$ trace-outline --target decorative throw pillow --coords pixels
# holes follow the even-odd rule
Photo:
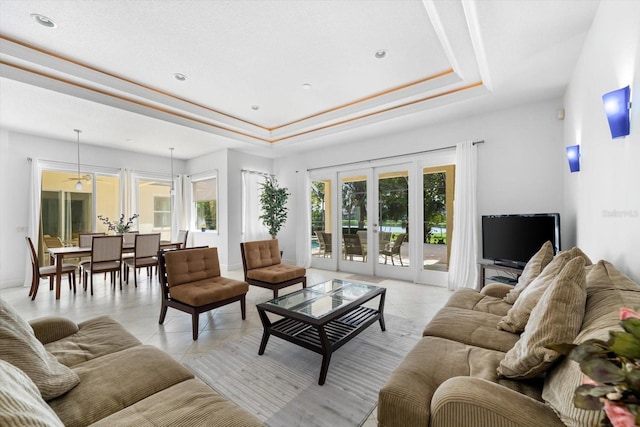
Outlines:
[[[554,256],[554,250],[551,242],[547,240],[541,247],[538,252],[535,253],[527,263],[515,287],[506,294],[503,298],[504,301],[509,304],[514,304],[520,294],[543,270],[552,260]]]
[[[585,261],[585,266],[588,266],[593,264],[591,260],[581,249],[577,247],[574,247],[569,250],[564,251],[560,251],[559,254],[564,253],[568,253],[571,259],[572,259],[578,256],[583,258]]]
[[[507,314],[501,320],[497,326],[500,329],[514,333],[521,333],[524,329],[531,312],[544,292],[562,270],[565,265],[570,259],[570,253],[560,253],[547,265],[536,279],[524,289]]]
[[[568,262],[546,290],[531,313],[529,321],[518,342],[508,351],[498,367],[498,373],[503,376],[515,379],[521,379],[532,378],[546,371],[561,354],[544,347],[549,344],[573,342],[579,332],[584,317],[586,298],[586,281],[585,262],[582,257],[576,257]]]
[[[0,377],[3,379],[0,382],[0,425],[12,426],[25,425],[37,427],[63,427],[63,424],[52,409],[46,403],[42,398],[38,389],[31,379],[25,374],[13,365],[0,359]]]
[[[30,325],[15,312],[7,303],[0,299],[0,350],[0,359],[5,360],[20,369],[31,378],[38,388],[44,400],[50,400],[65,393],[78,384],[80,380],[74,371],[58,362],[56,358],[46,350],[41,342],[37,340]]]

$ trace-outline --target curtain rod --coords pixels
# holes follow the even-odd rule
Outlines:
[[[451,146],[441,147],[432,149],[402,154],[395,155],[376,158],[366,160],[356,161],[333,165],[306,169],[307,172],[312,171],[323,169],[330,168],[353,165],[374,162],[372,161],[384,160],[402,157],[412,156],[414,155],[440,151],[456,148],[456,144]],[[476,141],[472,141],[472,145],[482,144],[486,142],[483,140]]]
[[[268,177],[274,177],[275,175],[269,173],[257,171],[253,170],[241,169],[241,172],[247,172],[247,173],[260,175]]]

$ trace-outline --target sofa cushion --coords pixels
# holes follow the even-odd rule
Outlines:
[[[167,275],[167,279],[169,287],[220,276],[220,271],[217,248],[194,248],[175,251],[169,251],[164,254]]]
[[[269,283],[280,283],[285,281],[303,277],[306,273],[306,268],[282,264],[277,264],[247,271],[247,278]]]
[[[141,345],[133,347],[76,365],[73,369],[81,379],[79,385],[64,395],[50,401],[49,404],[66,426],[80,426],[90,424],[110,415],[175,384],[193,378],[193,374],[185,368],[168,354],[152,346]]]
[[[252,269],[265,267],[282,263],[279,248],[279,244],[277,239],[266,240],[249,242],[244,242],[244,251],[247,271]]]
[[[119,323],[107,316],[101,316],[79,323],[77,332],[66,337],[46,344],[45,349],[53,355],[61,363],[67,366],[72,367],[83,362],[141,344],[139,340],[130,333]]]
[[[500,316],[505,316],[512,305],[505,302],[502,298],[498,298],[478,292],[477,290],[466,288],[461,288],[453,293],[446,303],[444,307],[452,307],[478,311],[492,314]]]
[[[11,364],[0,359],[0,394],[0,425],[7,426],[55,427],[63,427],[63,424],[57,416],[46,403],[41,396],[40,392],[37,387],[29,377],[23,372]]]
[[[248,293],[248,284],[245,282],[222,277],[215,277],[192,282],[177,286],[170,287],[169,291],[171,298],[190,305],[198,307],[215,302],[221,301]]]
[[[567,252],[557,254],[554,258],[544,269],[540,275],[528,286],[522,292],[507,314],[498,324],[498,328],[504,330],[515,333],[521,333],[528,321],[531,312],[546,289],[555,279],[556,275],[560,273],[567,262],[571,259],[571,255]]]
[[[560,354],[545,347],[547,344],[573,342],[580,329],[584,315],[586,297],[584,259],[577,257],[567,263],[561,272],[546,290],[532,311],[528,322],[519,340],[512,349],[507,352],[498,369],[498,373],[507,377],[517,379],[534,377],[544,372],[559,358]]]
[[[512,388],[537,400],[541,400],[538,382],[516,381],[498,378],[497,367],[500,361],[505,356],[503,352],[467,345],[451,340],[438,337],[426,336],[421,339],[405,357],[402,362],[391,374],[386,384],[379,390],[378,411],[378,425],[388,425],[420,426],[429,424],[431,399],[437,388],[448,379],[459,376],[467,376],[485,379]]]
[[[552,260],[554,256],[554,250],[551,242],[547,240],[541,247],[530,259],[527,263],[515,286],[504,298],[504,302],[510,304],[514,304],[518,297],[522,292],[543,270]]]
[[[506,352],[512,348],[519,339],[519,335],[497,329],[496,325],[501,320],[500,316],[489,313],[453,307],[443,307],[432,319],[423,330],[423,336],[435,336],[450,339],[461,343],[499,351]]]
[[[620,307],[640,308],[640,286],[618,270],[610,263],[606,261],[599,261],[586,276],[586,286],[587,296],[585,313],[580,332],[573,342],[580,343],[592,338],[608,340],[610,330],[621,330],[619,316]],[[560,363],[550,369],[547,373],[543,390],[543,398],[555,411],[564,423],[569,426],[598,426],[602,417],[602,411],[589,411],[576,408],[573,404],[573,397],[575,389],[582,384],[583,375],[577,363],[568,358],[564,358]]]
[[[30,325],[15,312],[7,303],[0,299],[0,350],[0,358],[12,364],[27,374],[39,389],[43,399],[50,400],[65,393],[77,385],[80,380],[76,374],[70,369],[57,361],[55,357],[47,351],[42,343],[36,338]]]
[[[198,379],[195,378],[181,382],[144,399],[95,423],[91,427],[133,426],[140,427],[155,427],[194,426],[200,425],[215,426],[255,427],[264,425],[259,420],[230,401],[218,394]]]

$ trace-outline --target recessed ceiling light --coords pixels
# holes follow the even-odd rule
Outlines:
[[[376,51],[375,56],[375,58],[380,59],[386,57],[387,53],[388,52],[384,49],[379,49],[381,50]]]
[[[49,18],[43,15],[33,13],[29,15],[39,24],[49,28],[55,28],[56,26],[55,22]]]
[[[179,81],[185,81],[187,78],[184,74],[178,73],[174,73],[174,78]]]
[[[302,84],[302,88],[306,90],[307,90],[311,89],[312,85],[308,83],[304,83],[306,84]]]
[[[258,110],[260,107],[257,105],[253,105],[251,106],[252,110]]]

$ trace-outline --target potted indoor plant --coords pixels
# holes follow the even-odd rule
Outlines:
[[[288,212],[287,201],[290,194],[286,187],[282,188],[278,186],[277,178],[270,176],[261,184],[262,190],[260,196],[260,202],[262,213],[259,218],[267,229],[272,238],[275,239],[278,232],[286,222]]]

